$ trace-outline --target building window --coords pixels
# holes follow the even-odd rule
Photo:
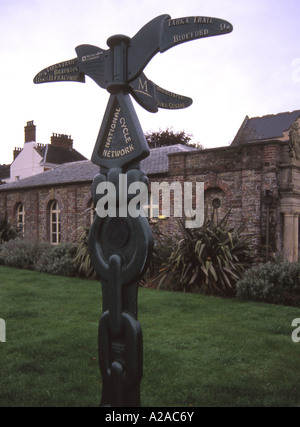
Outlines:
[[[50,208],[50,243],[56,245],[60,243],[61,241],[61,213],[60,209],[59,204],[57,201],[53,201]]]
[[[17,227],[19,231],[23,234],[24,234],[25,228],[25,212],[24,205],[20,203],[17,208]]]
[[[155,196],[151,193],[150,192],[148,199],[148,205],[144,205],[143,207],[147,216],[150,220],[153,223],[157,222],[158,217],[160,219],[164,218],[160,215],[159,214],[159,202]]]

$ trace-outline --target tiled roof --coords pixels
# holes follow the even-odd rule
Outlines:
[[[88,159],[84,161],[74,162],[70,163],[66,163],[56,167],[54,169],[26,178],[7,184],[1,186],[0,191],[4,191],[11,190],[27,188],[40,187],[50,185],[65,184],[75,182],[90,181],[99,171],[99,167],[92,164]]]
[[[233,141],[231,145],[233,146],[237,145],[265,140],[269,140],[278,138],[282,137],[284,132],[288,130],[291,126],[300,116],[300,110],[295,110],[297,111],[281,113],[276,115],[269,115],[261,117],[250,118],[247,116]]]
[[[99,173],[99,166],[95,165],[90,160],[81,161],[65,163],[49,171],[14,182],[0,186],[0,191],[4,191],[15,190],[25,188],[29,188],[72,183],[79,182],[91,182],[95,175]],[[168,154],[178,152],[194,151],[194,148],[185,146],[180,144],[176,145],[152,149],[148,158],[141,162],[141,167],[146,173],[148,175],[160,173],[166,173],[168,169]]]
[[[47,146],[48,145],[40,145],[42,144],[38,145],[37,147],[34,147],[35,151],[43,158],[44,158],[45,153]]]
[[[74,149],[69,149],[52,145],[49,144],[46,149],[44,156],[43,162],[45,163],[56,164],[60,165],[64,163],[75,162],[83,160],[88,160],[84,156]]]
[[[141,162],[141,168],[149,175],[153,174],[166,173],[168,170],[168,154],[179,152],[195,151],[195,148],[185,145],[179,144],[174,145],[162,147],[151,149],[149,156]]]
[[[0,165],[0,181],[3,180],[4,180],[10,177],[10,165]]]

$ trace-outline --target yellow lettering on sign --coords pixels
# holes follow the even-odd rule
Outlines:
[[[140,90],[148,93],[148,82],[146,79],[144,83],[142,81],[140,77],[139,79],[139,85],[138,89]]]
[[[121,108],[116,108],[108,133],[105,144],[105,148],[107,149],[110,148],[110,147],[112,140],[116,127],[118,120],[120,112],[121,112]]]
[[[169,21],[168,25],[169,27],[173,26],[177,26],[182,25],[189,24],[189,18],[187,17],[188,18],[171,19]]]
[[[126,155],[131,153],[133,150],[134,152],[134,148],[133,144],[130,144],[130,145],[122,149],[118,150],[104,150],[102,155],[105,157],[110,158],[117,158],[122,157]]]
[[[152,98],[152,94],[151,96],[148,92],[148,80],[145,80],[144,83],[140,77],[139,78],[139,82],[138,89],[135,89],[135,92],[137,92]]]
[[[207,29],[203,30],[201,30],[193,32],[189,32],[184,34],[176,35],[174,35],[174,43],[187,41],[195,38],[207,36],[209,34],[209,30]]]
[[[157,87],[157,91],[158,91],[164,94],[172,97],[175,98],[183,100],[184,99],[183,96],[175,94],[175,93],[170,92],[163,89],[158,86]]]
[[[207,17],[194,17],[194,24],[213,24],[214,22],[213,18]]]
[[[126,121],[124,117],[123,116],[120,120],[121,127],[125,142],[127,145],[130,141],[131,143],[131,138],[129,132]]]
[[[177,104],[169,103],[169,108],[172,109],[178,109],[185,108],[185,104],[181,103]]]

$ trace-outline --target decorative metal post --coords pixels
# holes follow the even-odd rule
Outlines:
[[[215,18],[195,16],[173,19],[168,15],[161,15],[149,22],[132,38],[122,35],[111,36],[107,41],[109,49],[105,50],[91,45],[81,45],[76,48],[77,58],[56,64],[41,71],[34,79],[35,83],[66,81],[85,82],[85,75],[89,76],[100,86],[111,94],[92,156],[92,162],[100,166],[100,173],[94,179],[92,190],[97,213],[89,234],[89,246],[92,263],[101,280],[103,293],[103,312],[99,325],[99,362],[102,379],[102,393],[101,406],[140,406],[140,385],[143,367],[143,350],[141,326],[137,319],[137,302],[138,284],[146,269],[151,255],[153,241],[150,227],[141,207],[139,215],[131,215],[130,204],[133,200],[135,191],[146,191],[149,180],[140,168],[140,161],[149,155],[149,149],[134,109],[130,95],[144,108],[150,112],[157,112],[159,108],[174,109],[185,108],[192,104],[192,99],[164,90],[149,80],[142,71],[156,53],[165,51],[178,44],[196,39],[230,33],[233,28],[229,22]]]

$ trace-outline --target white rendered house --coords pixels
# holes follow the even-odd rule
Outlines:
[[[73,148],[73,141],[69,135],[53,134],[51,138],[51,144],[41,144],[36,142],[36,127],[33,121],[29,121],[24,129],[25,131],[25,140],[23,148],[15,148],[14,153],[14,160],[10,167],[10,178],[6,179],[6,182],[9,183],[45,172],[56,167],[61,164],[77,161],[85,160],[87,159]]]

